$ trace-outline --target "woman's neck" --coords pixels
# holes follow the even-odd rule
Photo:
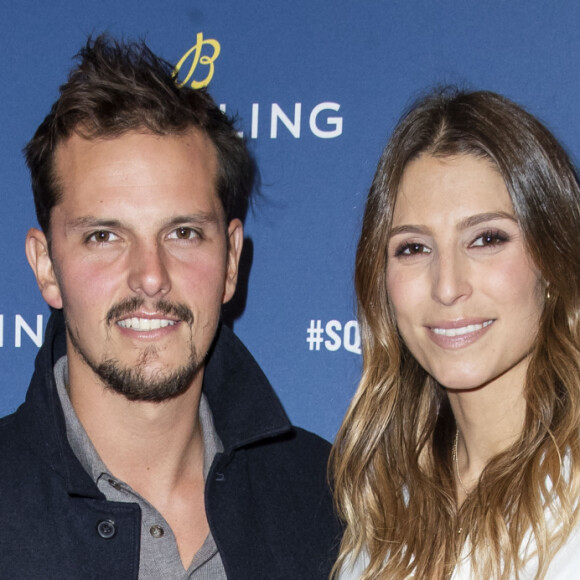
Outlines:
[[[458,497],[465,496],[465,489],[469,492],[475,487],[485,466],[492,458],[506,449],[518,439],[523,428],[526,410],[524,391],[525,375],[527,371],[527,363],[488,384],[476,389],[466,390],[447,390],[450,402],[457,425],[458,433],[456,450],[454,454],[455,470],[458,486]]]

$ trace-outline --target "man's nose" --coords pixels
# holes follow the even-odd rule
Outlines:
[[[162,248],[157,244],[140,244],[133,248],[130,258],[128,283],[133,292],[150,297],[154,297],[158,295],[165,295],[171,290],[171,285],[170,278],[166,263],[167,259]]]

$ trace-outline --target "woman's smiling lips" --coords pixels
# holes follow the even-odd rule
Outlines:
[[[484,335],[496,319],[461,319],[452,321],[439,321],[425,326],[432,341],[442,348],[449,349],[458,349],[469,345],[476,341]]]

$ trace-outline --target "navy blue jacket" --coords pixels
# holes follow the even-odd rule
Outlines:
[[[329,444],[315,435],[291,426],[274,392],[254,359],[230,330],[222,326],[208,362],[203,385],[225,451],[216,456],[206,482],[205,497],[207,517],[229,580],[326,580],[335,557],[340,534],[326,482],[326,465]],[[69,580],[110,579],[129,580],[138,578],[140,533],[140,510],[137,504],[108,502],[82,467],[67,442],[64,418],[56,389],[53,372],[54,363],[65,351],[65,334],[62,314],[56,311],[49,322],[45,342],[36,359],[35,370],[24,404],[13,414],[0,420],[0,578],[14,580]]]

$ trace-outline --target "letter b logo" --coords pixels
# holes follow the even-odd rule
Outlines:
[[[189,58],[192,57],[191,64],[187,75],[183,81],[178,83],[178,87],[183,87],[191,80],[190,86],[194,89],[198,89],[209,85],[214,73],[215,67],[214,63],[220,54],[221,48],[219,42],[214,39],[203,39],[203,33],[199,32],[196,37],[196,44],[184,54],[176,66],[174,72],[175,78]],[[199,64],[209,67],[206,76],[201,80],[196,80],[192,78]],[[209,46],[212,50],[211,55],[202,54],[204,46]]]

